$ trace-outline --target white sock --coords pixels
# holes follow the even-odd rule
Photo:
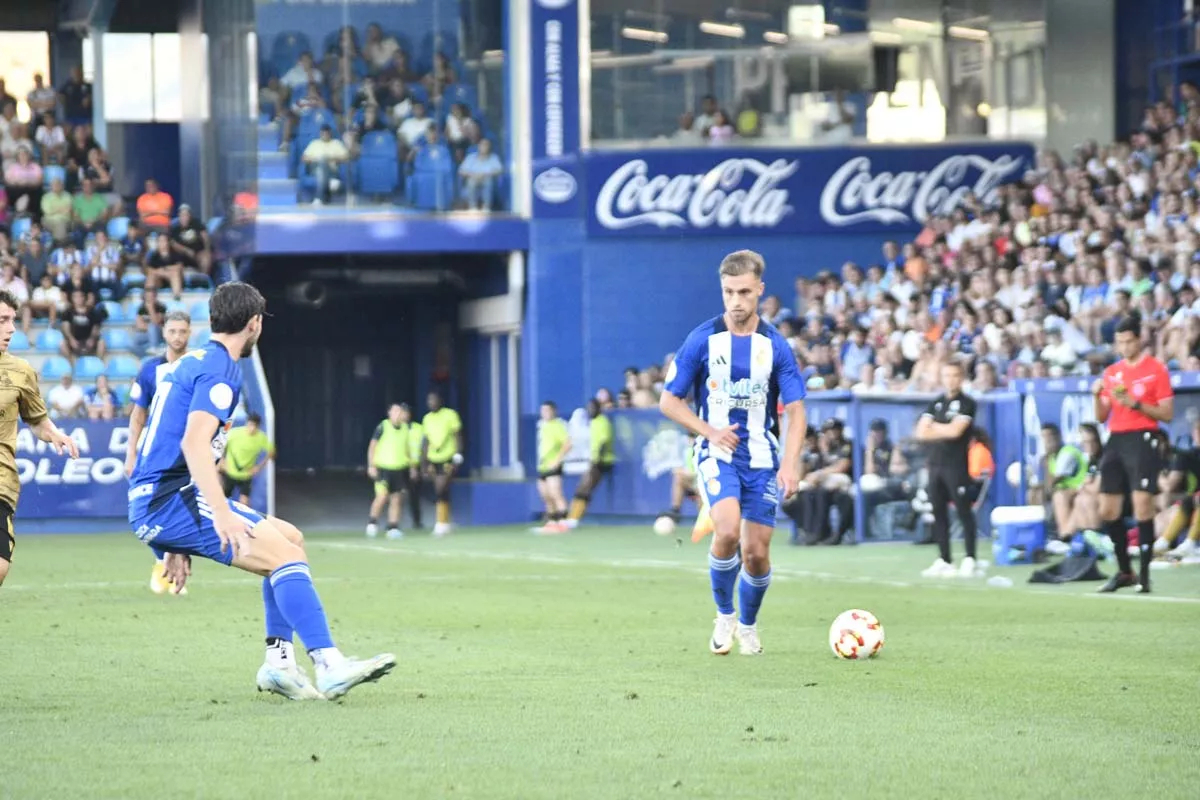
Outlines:
[[[326,670],[339,667],[346,661],[346,657],[335,647],[312,650],[309,654],[317,668],[322,670]]]
[[[290,669],[295,665],[294,646],[292,642],[279,640],[275,645],[269,645],[266,649],[266,663],[273,668],[284,669]]]

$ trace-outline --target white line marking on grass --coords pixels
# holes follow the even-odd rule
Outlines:
[[[707,575],[708,569],[660,559],[589,559],[540,554],[470,550],[457,551],[429,550],[401,546],[391,547],[361,543],[308,540],[306,546],[349,551],[357,551],[432,558],[465,559],[553,564],[568,566],[596,566],[612,568],[656,569]],[[788,579],[802,579],[889,587],[998,593],[1005,590],[991,587],[982,582],[913,582],[867,576],[857,576],[773,566],[773,577]],[[1061,592],[1045,589],[1021,588],[1021,592],[1060,598],[1066,597],[1100,600],[1116,600],[1178,604],[1200,604],[1200,598],[1152,594],[1148,595]]]

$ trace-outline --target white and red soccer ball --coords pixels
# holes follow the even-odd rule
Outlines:
[[[839,658],[847,660],[864,660],[875,656],[883,647],[885,640],[884,630],[879,620],[870,612],[853,608],[844,612],[837,617],[830,628],[829,641],[832,652]]]

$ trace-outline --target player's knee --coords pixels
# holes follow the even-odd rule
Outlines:
[[[2,586],[7,575],[10,567],[10,563],[6,560],[0,559],[0,586]]]
[[[765,549],[759,550],[752,547],[748,548],[743,545],[742,554],[742,559],[743,567],[749,574],[758,576],[766,574],[770,568],[769,554]]]
[[[270,518],[270,522],[286,541],[302,549],[304,545],[304,537],[302,532],[293,524],[277,518]]]

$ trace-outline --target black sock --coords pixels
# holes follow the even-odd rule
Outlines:
[[[399,521],[388,521],[388,530],[395,530],[399,528]]]
[[[266,643],[267,647],[276,647],[281,645],[285,641],[281,638],[277,637],[266,637]]]
[[[377,523],[377,518],[375,517],[369,517],[368,522],[368,524],[372,525],[376,525]]]
[[[1150,565],[1154,557],[1153,548],[1155,536],[1153,519],[1144,521],[1138,521],[1140,565],[1140,580],[1143,585],[1149,585]]]
[[[1118,563],[1120,572],[1124,574],[1132,574],[1131,560],[1128,551],[1128,537],[1126,528],[1123,520],[1116,520],[1105,523],[1105,531],[1113,543],[1115,556]]]

